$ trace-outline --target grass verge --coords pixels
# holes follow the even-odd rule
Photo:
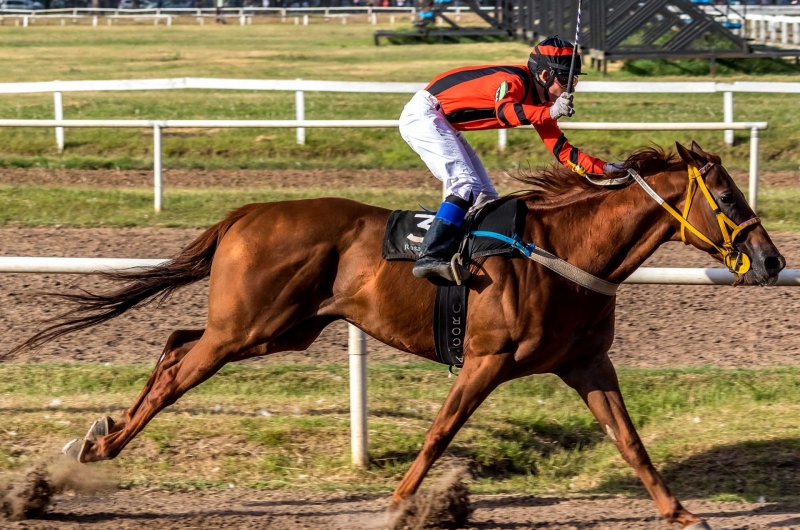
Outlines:
[[[331,196],[343,197],[391,209],[419,209],[419,204],[435,207],[441,200],[439,192],[401,189],[339,188],[314,188],[266,190],[198,189],[166,189],[164,201],[165,209],[160,214],[153,213],[153,193],[151,189],[89,189],[77,187],[22,187],[0,186],[0,225],[31,226],[51,226],[55,225],[88,227],[103,226],[129,227],[133,226],[204,227],[220,221],[228,211],[247,203],[291,200]],[[759,214],[768,230],[800,230],[800,188],[766,188],[759,191]]]
[[[441,200],[440,193],[391,189],[360,189],[354,188],[326,189],[232,190],[208,189],[197,190],[169,189],[164,194],[165,210],[157,214],[153,210],[153,190],[135,189],[96,189],[37,187],[0,187],[0,224],[27,226],[54,225],[91,227],[96,226],[109,226],[128,227],[135,226],[204,227],[219,222],[230,210],[248,203],[293,200],[309,198],[337,196],[394,209],[418,209],[420,203],[435,207]]]
[[[370,449],[372,464],[368,471],[355,471],[349,467],[349,427],[347,369],[343,364],[230,366],[157,417],[117,460],[99,464],[119,475],[127,485],[184,489],[226,487],[376,490],[390,490],[415,458],[428,427],[452,383],[443,367],[429,363],[396,364],[372,363],[369,370]],[[796,498],[800,490],[800,431],[795,420],[800,410],[800,368],[745,370],[698,369],[688,370],[620,370],[625,401],[654,461],[680,496],[752,500],[762,496],[770,500]],[[445,457],[470,461],[478,476],[474,489],[483,492],[646,494],[577,395],[553,376],[536,376],[510,382],[497,389],[456,438]],[[68,438],[81,436],[96,417],[128,406],[149,375],[149,366],[25,365],[0,366],[0,406],[7,420],[0,432],[0,467],[5,473],[27,465],[36,455],[56,451]]]

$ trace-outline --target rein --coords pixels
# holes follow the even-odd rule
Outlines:
[[[657,202],[681,224],[681,239],[687,245],[686,229],[702,241],[712,246],[722,255],[725,264],[731,272],[738,276],[744,274],[750,270],[751,264],[749,257],[735,248],[737,238],[745,228],[761,223],[759,217],[754,217],[740,224],[736,223],[723,213],[707,187],[704,178],[714,164],[710,162],[699,169],[693,165],[688,165],[688,176],[689,182],[682,215],[652,189],[640,175],[634,169],[628,169],[628,175],[632,178]],[[718,245],[702,233],[688,221],[688,217],[696,187],[699,188],[714,213],[719,225],[723,238],[722,246]]]

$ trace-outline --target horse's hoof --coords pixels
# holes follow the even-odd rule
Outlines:
[[[92,424],[83,440],[93,440],[99,437],[107,436],[114,425],[114,421],[109,416],[97,420]]]
[[[703,521],[684,527],[683,530],[712,530],[711,526],[705,521]]]
[[[67,443],[62,449],[62,453],[68,457],[80,463],[84,463],[83,458],[87,449],[87,440],[80,440],[76,438]]]

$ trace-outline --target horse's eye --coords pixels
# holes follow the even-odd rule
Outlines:
[[[721,202],[725,204],[733,204],[735,201],[735,197],[731,194],[725,194],[720,197]]]

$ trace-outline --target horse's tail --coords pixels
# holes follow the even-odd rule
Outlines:
[[[46,293],[49,297],[66,302],[73,307],[67,311],[46,321],[49,325],[1,357],[9,356],[26,349],[37,348],[70,333],[92,327],[122,314],[133,308],[162,303],[179,288],[199,281],[209,276],[214,255],[221,239],[234,224],[253,210],[258,205],[252,204],[240,208],[232,212],[223,220],[208,229],[177,255],[162,265],[146,269],[96,273],[101,279],[122,285],[118,289],[103,293],[93,293],[81,290],[78,294]]]

